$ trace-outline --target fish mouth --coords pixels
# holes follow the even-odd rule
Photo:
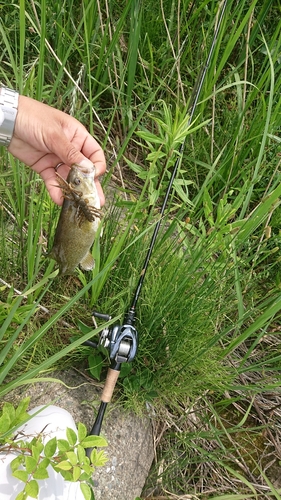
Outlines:
[[[85,165],[82,166],[77,164],[73,164],[71,167],[71,169],[77,168],[78,169],[82,172],[81,173],[87,177],[89,177],[95,174],[95,166],[92,164],[91,168],[89,165],[89,167]]]

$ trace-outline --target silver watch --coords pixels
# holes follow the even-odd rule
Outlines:
[[[9,146],[13,134],[18,107],[18,101],[19,95],[16,91],[9,89],[5,87],[0,87],[0,145]]]

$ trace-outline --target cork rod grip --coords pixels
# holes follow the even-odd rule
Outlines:
[[[120,370],[114,370],[111,368],[109,368],[106,379],[104,388],[101,397],[101,401],[105,403],[109,403],[111,400],[114,389],[118,378],[120,373]]]

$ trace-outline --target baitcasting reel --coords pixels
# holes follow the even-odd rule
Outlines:
[[[100,345],[104,347],[108,350],[111,361],[111,365],[108,371],[101,397],[101,401],[98,413],[90,435],[99,435],[105,410],[107,405],[110,401],[119,375],[120,374],[121,364],[130,362],[135,358],[138,344],[138,335],[137,331],[133,325],[134,321],[134,308],[132,307],[126,316],[123,325],[115,325],[112,327],[106,327],[101,331],[99,343],[97,344],[87,340],[84,344],[92,347],[96,347]],[[92,317],[93,321],[96,327],[95,317],[109,322],[111,317],[93,310]],[[87,455],[90,457],[91,449],[87,450]]]
[[[133,361],[137,353],[138,341],[138,335],[137,331],[133,325],[134,317],[133,311],[130,311],[126,317],[123,325],[115,325],[112,327],[107,327],[102,330],[100,334],[100,339],[98,345],[101,345],[109,351],[109,355],[112,362],[120,363]],[[93,321],[95,324],[95,318],[103,319],[107,321],[111,320],[111,316],[94,311],[92,314]]]

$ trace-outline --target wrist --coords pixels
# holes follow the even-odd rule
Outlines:
[[[19,94],[13,90],[9,89],[5,87],[0,87],[0,146],[2,145],[8,147],[11,141],[13,135],[15,124],[18,108],[18,104]]]

